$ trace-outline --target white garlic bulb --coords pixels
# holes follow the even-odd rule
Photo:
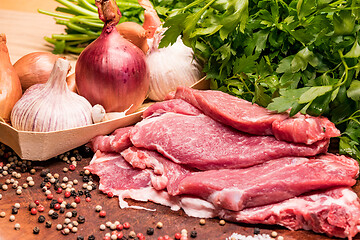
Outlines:
[[[92,124],[91,110],[92,108],[90,103],[83,97],[69,90],[66,82],[66,78],[70,63],[66,60],[59,57],[54,66],[47,82],[43,84],[36,84],[27,89],[23,95],[13,108],[11,115],[11,123],[14,128],[19,130],[26,131],[46,132],[63,130]]]
[[[179,86],[184,86],[189,87],[198,81],[202,77],[201,67],[194,57],[193,50],[183,44],[181,38],[178,38],[174,44],[163,48],[158,48],[158,44],[162,36],[162,31],[156,33],[150,44],[149,40],[149,45],[151,46],[146,59],[150,74],[149,99],[156,101],[162,101],[168,93],[175,90]]]

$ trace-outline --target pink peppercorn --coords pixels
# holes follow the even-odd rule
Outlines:
[[[48,194],[47,197],[48,201],[49,200],[53,199],[53,194]]]
[[[54,206],[55,211],[56,210],[59,210],[61,207],[59,203],[56,203]]]
[[[110,199],[111,198],[115,195],[111,192],[108,192],[107,195]]]
[[[59,197],[57,201],[60,205],[64,200],[62,199],[64,198]]]
[[[33,202],[37,205],[39,205],[40,204],[39,200],[36,200]]]
[[[104,236],[103,239],[104,240],[110,240],[112,239],[108,236]]]
[[[31,214],[34,215],[38,214],[37,213],[37,209],[36,208],[32,208],[31,210]]]
[[[117,234],[116,234],[118,239],[121,239],[123,236],[123,232],[117,232]]]
[[[70,170],[73,171],[74,171],[76,167],[74,167],[76,166],[71,164],[69,167]]]
[[[138,236],[139,240],[145,240],[145,236],[141,233],[137,233],[137,238]]]
[[[124,230],[125,229],[129,229],[130,228],[130,224],[127,222],[126,221],[123,225]]]
[[[123,225],[122,224],[118,224],[117,226],[116,224],[116,228],[119,232],[120,231],[123,229]]]
[[[71,196],[71,192],[67,191],[66,191],[64,195],[66,197],[64,198],[69,198]]]
[[[164,240],[164,238],[160,236],[160,238],[159,236],[157,240]]]
[[[181,238],[181,234],[179,233],[175,233],[175,237],[174,235],[175,239],[180,240]]]
[[[102,209],[99,213],[100,218],[101,217],[105,217],[106,216],[106,212],[103,210]]]
[[[91,202],[91,198],[90,197],[86,197],[85,200],[87,202]]]
[[[62,188],[58,188],[56,191],[56,193],[61,194],[62,192]]]
[[[80,203],[80,197],[78,196],[76,196],[74,201],[77,203]]]
[[[38,207],[38,211],[41,212],[43,212],[45,210],[44,206],[40,205]]]

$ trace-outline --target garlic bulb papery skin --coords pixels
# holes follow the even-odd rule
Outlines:
[[[168,93],[175,90],[179,86],[184,86],[189,87],[198,81],[199,81],[202,75],[201,67],[194,57],[193,50],[183,44],[181,38],[178,38],[174,44],[163,48],[158,49],[158,43],[162,35],[157,32],[152,40],[149,44],[151,46],[146,59],[150,75],[150,83],[148,97],[149,98],[154,101],[162,101]]]
[[[47,82],[43,84],[36,84],[27,89],[23,95],[13,108],[11,115],[11,121],[14,128],[18,130],[25,131],[44,132],[57,131],[84,126],[92,123],[91,111],[92,107],[90,103],[83,97],[69,90],[66,82],[66,78],[70,64],[66,59],[59,58],[55,63]]]

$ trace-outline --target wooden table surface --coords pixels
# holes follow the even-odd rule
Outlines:
[[[287,240],[301,239],[306,240],[326,240],[331,238],[308,231],[299,231],[293,232],[277,226],[259,226],[231,223],[226,223],[224,227],[219,225],[219,219],[207,219],[204,226],[199,225],[199,219],[186,216],[183,211],[173,212],[167,207],[151,203],[130,202],[147,208],[156,209],[156,211],[150,211],[130,209],[119,209],[117,198],[109,198],[97,190],[91,191],[92,197],[91,202],[85,202],[85,198],[81,196],[81,202],[76,209],[79,215],[84,215],[86,219],[85,223],[80,225],[77,233],[71,233],[65,236],[55,229],[57,223],[64,222],[65,214],[60,214],[59,218],[55,220],[51,219],[47,214],[50,208],[50,200],[46,200],[45,194],[39,186],[43,179],[40,176],[40,171],[46,168],[50,169],[51,173],[60,173],[60,180],[66,175],[70,180],[78,179],[80,184],[75,187],[80,190],[83,183],[78,172],[89,163],[90,157],[79,162],[75,171],[63,172],[63,167],[68,167],[67,163],[54,159],[43,162],[34,162],[33,164],[37,170],[36,174],[31,176],[35,179],[35,187],[24,189],[22,195],[17,195],[12,187],[6,191],[0,190],[2,197],[0,201],[0,212],[5,211],[6,217],[0,219],[0,240],[55,239],[75,239],[79,234],[86,238],[92,234],[98,239],[102,239],[105,233],[110,232],[108,228],[104,231],[99,231],[99,226],[109,221],[129,222],[131,226],[129,230],[123,230],[124,234],[128,235],[130,231],[141,232],[149,239],[155,239],[166,234],[172,237],[182,229],[186,229],[189,233],[194,230],[198,232],[197,240],[225,239],[235,232],[247,235],[252,235],[255,227],[261,227],[261,233],[271,233],[274,229]],[[48,0],[0,0],[0,32],[7,34],[8,46],[12,63],[25,54],[36,51],[51,51],[51,47],[43,40],[43,36],[49,36],[53,33],[60,33],[64,30],[62,26],[55,25],[51,17],[37,13],[36,9],[52,10],[59,5],[57,2]],[[45,228],[45,223],[38,223],[37,218],[41,214],[31,215],[27,208],[30,202],[38,199],[45,207],[44,217],[52,222],[52,228]],[[9,221],[13,204],[19,202],[21,206],[14,222]],[[95,205],[101,205],[107,212],[107,216],[101,219],[95,209]],[[22,177],[18,180],[21,185],[25,182],[30,173],[22,173]],[[146,230],[150,227],[155,228],[155,232],[153,236],[146,235]],[[36,236],[32,232],[35,226],[40,227],[40,233]],[[156,229],[155,225],[160,221],[165,225],[162,229]],[[0,183],[4,183],[6,179],[13,178],[10,176],[0,177]],[[16,223],[20,223],[20,230],[13,229]],[[64,194],[57,194],[53,191],[56,199]],[[71,197],[66,201],[71,202],[75,199]],[[6,160],[0,158],[0,164]],[[98,184],[95,176],[93,181]]]

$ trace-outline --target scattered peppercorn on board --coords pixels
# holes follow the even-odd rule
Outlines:
[[[115,233],[121,234],[125,237],[118,239],[142,239],[129,237],[142,235],[147,239],[158,239],[167,235],[172,239],[182,233],[187,232],[188,239],[211,240],[227,239],[234,232],[244,235],[265,234],[271,235],[273,232],[287,240],[311,240],[315,239],[322,240],[331,239],[309,231],[297,231],[293,232],[277,226],[263,226],[240,224],[225,222],[217,218],[205,220],[186,216],[182,210],[176,212],[167,207],[151,203],[142,203],[128,200],[129,204],[157,210],[152,211],[133,209],[119,209],[118,198],[101,193],[98,189],[99,183],[97,177],[84,172],[83,168],[89,163],[92,155],[91,151],[83,146],[52,159],[42,162],[20,161],[9,148],[0,143],[0,195],[0,240],[31,239],[76,239],[80,236],[86,239],[104,239],[105,235]],[[69,191],[73,187],[75,191]]]

